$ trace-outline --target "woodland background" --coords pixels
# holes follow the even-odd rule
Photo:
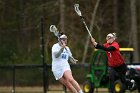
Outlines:
[[[121,47],[132,47],[135,49],[134,56],[134,61],[138,62],[140,55],[139,56],[140,48],[140,37],[139,39],[140,31],[140,0],[0,0],[0,64],[4,65],[7,64],[42,64],[40,54],[41,56],[40,46],[41,18],[43,18],[44,24],[44,28],[45,50],[45,61],[47,64],[51,64],[51,48],[53,44],[57,42],[57,38],[49,31],[49,27],[53,24],[56,25],[60,32],[64,32],[68,37],[68,44],[73,54],[73,56],[79,60],[79,63],[89,63],[90,58],[92,52],[94,48],[89,40],[88,34],[80,18],[74,10],[74,4],[78,3],[80,5],[80,9],[83,15],[88,26],[92,32],[93,37],[95,37],[96,41],[102,44],[105,42],[106,35],[111,32],[116,32],[118,37],[117,41],[118,41]]]

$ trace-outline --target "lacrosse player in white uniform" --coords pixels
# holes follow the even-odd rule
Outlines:
[[[54,75],[56,80],[58,80],[69,89],[70,92],[75,93],[83,93],[83,92],[80,87],[80,86],[74,78],[73,78],[69,63],[68,62],[69,59],[71,62],[76,64],[76,62],[77,60],[72,57],[72,54],[68,46],[66,46],[67,44],[67,36],[63,34],[61,34],[58,41],[59,41],[59,42],[53,45],[52,50],[52,71]]]

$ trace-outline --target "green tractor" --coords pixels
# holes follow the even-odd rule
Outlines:
[[[89,72],[86,76],[87,80],[84,82],[83,87],[83,91],[86,93],[93,93],[95,88],[109,88],[109,78],[107,72],[107,56],[105,51],[101,50],[95,49],[92,55],[90,62]],[[128,64],[132,64],[133,54],[134,49],[132,48],[120,48],[120,51],[125,60],[125,63]],[[117,78],[114,84],[115,90],[116,93],[121,93],[125,92],[126,88],[124,84],[121,82],[119,78]]]

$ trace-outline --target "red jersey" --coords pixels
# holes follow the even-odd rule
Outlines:
[[[119,48],[119,44],[116,42],[114,42],[110,44],[106,43],[105,42],[104,47],[108,48],[108,47],[112,46],[116,48],[116,50],[114,51],[106,51],[106,52],[108,59],[108,65],[111,67],[117,67],[123,64],[124,64],[124,60],[121,55],[120,52]]]

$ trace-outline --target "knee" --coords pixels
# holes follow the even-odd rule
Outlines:
[[[74,80],[74,78],[72,77],[70,78],[68,78],[69,83],[70,82],[73,82]]]
[[[75,80],[71,77],[72,78],[67,78],[66,81],[67,84],[75,82],[73,81]]]
[[[68,88],[70,88],[71,84],[71,82],[67,80],[66,79],[65,86]]]

